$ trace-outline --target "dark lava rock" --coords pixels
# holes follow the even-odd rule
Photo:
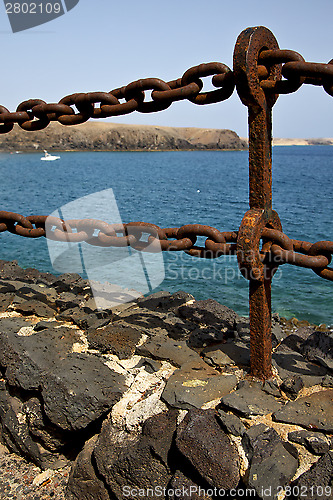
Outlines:
[[[64,292],[71,292],[75,294],[84,294],[90,291],[89,282],[83,279],[79,274],[73,273],[66,273],[57,277],[54,281],[52,285],[59,293]]]
[[[237,383],[237,379],[235,375],[231,375],[221,374],[207,365],[201,359],[200,362],[188,363],[184,364],[181,369],[176,370],[169,378],[162,394],[162,400],[171,406],[177,408],[184,409],[201,408],[204,404],[222,397],[223,395],[228,394],[233,390]]]
[[[239,456],[226,433],[221,428],[216,420],[214,411],[210,410],[200,410],[196,409],[189,411],[177,429],[176,445],[180,453],[187,459],[198,474],[202,478],[211,486],[221,489],[228,489],[235,488],[238,484],[240,478],[239,471]]]
[[[17,332],[24,326],[30,326],[27,322],[19,318],[0,319],[0,364],[5,370],[5,376],[9,384],[23,390],[40,392],[44,405],[45,413],[51,422],[64,430],[75,430],[82,429],[105,413],[118,401],[125,390],[124,377],[110,370],[100,359],[93,355],[71,353],[73,344],[81,341],[77,331],[69,328],[51,328],[26,337],[18,336]]]
[[[326,387],[333,388],[333,376],[331,375],[327,375],[323,378],[322,383],[323,387]]]
[[[194,351],[187,346],[186,342],[182,341],[178,341],[171,339],[166,335],[162,333],[154,336],[142,345],[136,349],[137,354],[148,357],[168,361],[177,367],[180,367],[186,363],[191,362],[200,362],[201,360],[200,356]]]
[[[304,387],[304,383],[301,377],[299,376],[296,376],[292,377],[287,377],[283,382],[281,386],[281,390],[283,390],[290,399],[296,399],[299,393],[303,388]]]
[[[1,292],[0,299],[0,312],[5,312],[12,303],[15,296],[14,293],[5,293]]]
[[[98,438],[98,436],[95,436],[86,442],[84,447],[77,457],[72,467],[69,478],[66,490],[66,500],[111,500],[103,481],[97,477],[95,469],[92,463],[92,454]]]
[[[322,378],[326,375],[327,371],[324,367],[315,365],[315,364],[306,360],[302,355],[295,351],[293,351],[284,345],[282,344],[273,354],[273,365],[277,368],[279,375],[282,380],[292,377],[297,376],[301,377],[305,388],[310,386],[321,384]]]
[[[267,427],[263,424],[251,426],[242,439],[242,443],[250,463],[248,474],[245,478],[247,485],[255,489],[259,497],[266,499],[275,499],[280,488],[285,486],[295,474],[298,467],[298,457],[297,450],[289,443],[283,442],[278,434],[273,428]],[[266,494],[262,493],[266,490]]]
[[[265,381],[262,387],[262,390],[268,394],[272,395],[275,397],[279,398],[281,397],[281,393],[279,388],[279,384],[277,380],[274,378],[270,378],[272,379],[265,380]]]
[[[245,344],[241,342],[233,341],[234,342],[223,343],[208,347],[203,350],[202,353],[204,356],[205,360],[210,361],[209,365],[210,364],[217,366],[233,365],[242,366],[250,366],[250,351],[249,347]]]
[[[181,291],[176,292],[171,295],[170,292],[164,291],[160,291],[162,292],[157,292],[145,297],[141,297],[137,299],[137,304],[141,307],[154,310],[160,310],[167,311],[174,310],[180,306],[191,300],[195,300],[193,296],[185,292]]]
[[[166,313],[162,312],[155,311],[151,311],[147,309],[135,308],[137,309],[132,309],[126,310],[118,315],[118,319],[139,329],[144,329],[146,334],[151,335],[155,334],[157,332],[161,331],[161,329],[165,329],[164,321],[166,317]]]
[[[27,300],[15,306],[15,310],[20,313],[24,315],[35,315],[41,317],[55,317],[56,311],[44,303],[36,300]]]
[[[169,458],[171,445],[176,431],[178,412],[177,410],[171,409],[171,410],[161,413],[146,420],[142,428],[142,435],[149,441],[151,450],[155,456],[162,462],[165,467],[169,470]]]
[[[314,361],[331,370],[333,370],[333,332],[327,332],[317,331],[307,338],[307,339],[302,346],[301,350],[304,356],[310,361]]]
[[[309,470],[304,473],[291,484],[291,490],[296,492],[293,498],[299,500],[312,500],[316,499],[321,500],[332,500],[333,484],[333,451],[330,451],[322,456]]]
[[[82,301],[82,297],[78,297],[78,296],[70,292],[61,292],[57,297],[55,301],[56,306],[59,311],[61,312],[67,309],[72,309],[79,306]]]
[[[105,414],[121,397],[127,388],[124,383],[124,377],[111,370],[96,356],[72,353],[65,358],[57,365],[57,372],[43,377],[43,387],[42,394],[45,412],[49,419],[57,426],[65,430],[77,430],[86,428],[89,424]]]
[[[187,342],[190,347],[194,349],[199,349],[207,347],[213,344],[220,343],[225,339],[225,332],[217,329],[211,326],[205,327],[197,328],[191,332]]]
[[[49,421],[46,416],[41,403],[38,398],[32,397],[23,404],[22,413],[25,415],[30,434],[35,437],[38,441],[42,443],[45,448],[51,451],[58,451],[64,448],[68,439],[68,435],[67,435]]]
[[[167,495],[169,500],[211,500],[211,498],[205,494],[205,488],[201,487],[196,484],[190,479],[184,475],[181,471],[177,470],[174,474],[168,486],[171,494]]]
[[[153,494],[148,497],[155,500],[162,497],[154,490],[158,487],[166,488],[171,478],[168,468],[165,464],[165,460],[171,447],[174,430],[176,425],[174,415],[153,416],[146,424],[145,435],[135,435],[119,430],[112,426],[110,418],[103,423],[102,429],[93,453],[99,476],[107,486],[110,496],[122,500],[128,497],[131,489],[135,489],[136,493],[140,489],[153,489]],[[156,419],[155,423],[150,422]]]
[[[308,396],[303,397],[295,401],[287,403],[285,407],[274,413],[273,418],[277,421],[302,426],[311,430],[316,429],[328,433],[333,433],[333,407],[332,403],[333,397],[333,389],[329,389],[323,391],[314,393]]]
[[[48,451],[33,440],[30,434],[28,426],[24,417],[24,410],[22,401],[16,397],[10,396],[6,389],[5,383],[1,380],[0,385],[0,412],[1,430],[2,438],[11,450],[26,457],[27,457],[43,469],[63,467],[67,462],[61,455]]]
[[[178,310],[178,312],[181,317],[200,324],[211,325],[218,329],[225,329],[225,331],[234,330],[237,315],[234,311],[212,299],[208,299],[206,300],[196,301],[192,304],[182,306]]]
[[[54,288],[50,288],[43,285],[22,283],[18,282],[14,282],[16,289],[16,295],[26,300],[33,300],[44,303],[50,307],[56,310],[56,302],[57,294]]]
[[[227,413],[222,410],[218,410],[217,416],[217,420],[224,430],[231,434],[235,436],[241,436],[246,432],[246,428],[240,419],[235,414]]]
[[[134,355],[137,346],[143,334],[138,330],[132,327],[114,324],[92,331],[87,331],[87,337],[90,349],[96,349],[103,353],[109,353],[117,355],[121,359],[127,359]]]
[[[325,435],[319,432],[313,432],[304,430],[302,431],[293,431],[288,434],[288,440],[302,445],[307,447],[310,452],[317,455],[321,455],[329,451],[330,447],[330,442]]]
[[[221,401],[222,405],[241,414],[246,417],[253,415],[265,415],[276,411],[281,408],[282,402],[277,400],[276,398],[262,390],[262,383],[258,382],[252,382],[244,381],[239,383],[238,389],[231,394],[224,396]]]

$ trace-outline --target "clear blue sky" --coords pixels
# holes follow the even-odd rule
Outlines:
[[[332,30],[333,0],[282,0],[278,1],[246,0],[231,1],[219,0],[170,0],[166,2],[148,0],[141,2],[137,0],[80,0],[79,4],[65,15],[40,27],[15,34],[11,32],[3,1],[0,6],[1,67],[2,75],[0,103],[13,111],[19,102],[29,98],[40,98],[53,103],[68,94],[81,91],[107,91],[140,78],[158,77],[167,81],[181,76],[186,69],[201,62],[220,61],[232,67],[232,58],[235,41],[239,33],[248,26],[264,25],[273,31],[281,47],[299,51],[307,61],[326,62],[333,58]],[[322,88],[304,86],[296,93],[280,97],[274,108],[274,137],[333,137],[333,100]],[[109,120],[114,122],[174,126],[189,126],[233,129],[241,136],[247,136],[247,111],[235,93],[227,102],[205,106],[197,106],[189,102],[174,103],[168,110],[148,115],[136,113]]]

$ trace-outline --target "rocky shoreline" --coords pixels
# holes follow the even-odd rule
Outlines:
[[[274,377],[264,383],[249,378],[249,320],[213,300],[197,301],[187,292],[161,292],[105,310],[96,310],[89,283],[78,275],[68,274],[57,276],[31,269],[21,269],[16,262],[0,262],[0,423],[2,447],[0,451],[0,499],[102,500],[131,498],[199,499],[238,498],[246,496],[268,500],[273,498],[332,499],[333,476],[333,330],[273,316]]]

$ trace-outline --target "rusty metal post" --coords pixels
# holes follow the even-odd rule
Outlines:
[[[249,302],[251,342],[251,375],[261,379],[271,378],[272,373],[271,364],[272,352],[271,329],[271,281],[274,270],[269,264],[261,261],[259,248],[261,236],[264,228],[268,227],[281,230],[281,224],[277,215],[272,209],[272,182],[271,129],[272,125],[271,110],[277,98],[276,94],[266,94],[260,86],[258,66],[259,55],[261,50],[279,48],[275,37],[267,28],[261,27],[245,29],[238,38],[234,53],[234,68],[237,90],[242,102],[248,107],[249,127],[249,200],[250,210],[245,214],[239,230],[237,245],[237,256],[241,272],[249,281]],[[281,79],[281,69],[279,65],[275,65],[270,68],[268,79],[275,81]]]

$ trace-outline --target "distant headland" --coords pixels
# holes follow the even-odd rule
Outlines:
[[[88,122],[84,124],[71,127],[67,127],[56,123],[51,123],[46,129],[34,132],[27,132],[16,125],[10,133],[0,135],[0,151],[7,152],[17,151],[26,152],[33,152],[47,150],[52,151],[145,151],[168,150],[238,150],[247,149],[247,142],[239,137],[234,131],[225,129],[185,128],[142,125],[131,125],[101,122],[97,123]]]

